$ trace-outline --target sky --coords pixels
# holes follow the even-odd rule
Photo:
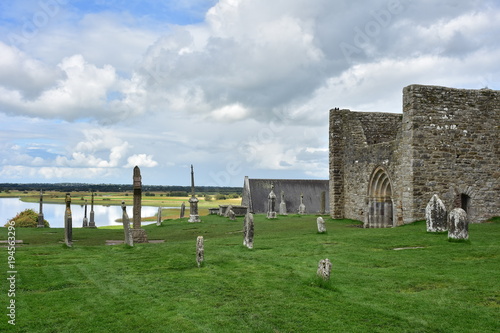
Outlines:
[[[208,186],[242,186],[245,178],[328,179],[328,132],[329,110],[336,107],[358,111],[401,112],[402,89],[412,83],[471,89],[500,89],[500,2],[495,0],[380,0],[361,1],[341,0],[175,0],[168,1],[107,0],[1,0],[0,5],[0,183],[63,183],[132,184],[133,166],[141,167],[143,185],[190,185],[190,164],[194,165],[196,184]]]

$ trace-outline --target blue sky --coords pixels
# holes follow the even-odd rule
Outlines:
[[[401,112],[401,90],[409,84],[429,84],[460,88],[499,88],[500,60],[500,13],[498,1],[489,0],[460,1],[402,0],[347,1],[315,0],[127,1],[10,0],[0,2],[0,182],[59,182],[130,183],[134,165],[141,166],[144,183],[154,185],[187,185],[190,180],[189,165],[194,164],[197,185],[242,186],[244,177],[267,178],[328,179],[328,110],[337,107],[361,111]]]

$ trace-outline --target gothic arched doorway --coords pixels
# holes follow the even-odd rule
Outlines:
[[[368,211],[366,227],[373,228],[391,227],[394,226],[393,212],[392,191],[391,182],[385,170],[381,167],[377,167],[372,174],[368,188]]]

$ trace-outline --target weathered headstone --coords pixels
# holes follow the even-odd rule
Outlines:
[[[253,248],[254,226],[254,221],[253,214],[249,212],[245,215],[244,222],[244,234],[243,245],[251,249]]]
[[[281,191],[281,200],[279,208],[279,215],[287,215],[287,211],[285,199],[284,195],[284,191]]]
[[[189,199],[190,207],[190,216],[188,222],[201,222],[201,221],[198,214],[198,201],[199,201],[195,195],[194,175],[193,166],[192,164],[191,167],[191,198]]]
[[[121,205],[122,209],[122,220],[124,231],[125,244],[126,244],[133,247],[134,243],[130,228],[130,220],[128,215],[126,211],[126,206],[124,201],[123,200]]]
[[[95,228],[96,227],[94,217],[95,213],[94,212],[94,193],[95,192],[91,191],[91,205],[90,218],[89,225],[87,225],[91,228]]]
[[[274,184],[271,185],[271,190],[268,196],[268,204],[267,217],[268,219],[272,219],[276,218],[276,196],[274,192]]]
[[[464,240],[468,240],[468,226],[467,213],[461,208],[455,208],[449,213],[448,218],[448,239]]]
[[[233,210],[231,208],[228,213],[228,216],[231,221],[235,221],[235,214]]]
[[[142,199],[142,179],[139,167],[135,165],[133,172],[133,224],[132,235],[134,243],[148,243],[147,235],[145,230],[141,228],[141,221]]]
[[[224,217],[229,217],[229,211],[232,210],[232,205],[228,205],[224,212]]]
[[[322,278],[324,280],[329,280],[330,278],[331,271],[332,265],[329,259],[327,258],[319,261],[318,266],[317,273],[318,277]]]
[[[446,208],[444,204],[438,196],[437,194],[434,194],[427,205],[425,211],[427,232],[441,232],[447,230],[447,212]]]
[[[306,210],[306,208],[303,202],[303,194],[301,194],[300,199],[300,204],[298,210],[298,214],[302,214],[301,215],[305,214]]]
[[[45,226],[44,222],[43,207],[43,190],[40,190],[40,197],[39,210],[37,227],[39,228],[43,228]]]
[[[321,193],[321,200],[320,213],[321,215],[325,215],[326,213],[326,193],[327,192],[323,191]]]
[[[158,210],[157,216],[157,220],[156,225],[159,226],[161,225],[162,221],[162,207],[159,207]]]
[[[197,237],[196,248],[196,259],[198,267],[200,267],[204,260],[204,240],[203,236],[199,236]]]
[[[87,227],[88,227],[87,209],[87,200],[85,200],[84,209],[84,215],[82,227],[86,228]]]
[[[327,231],[326,228],[324,220],[321,216],[317,218],[317,225],[318,233],[325,233]]]
[[[184,202],[182,202],[180,210],[180,218],[184,218],[185,214],[185,206],[186,206]]]
[[[72,247],[72,223],[71,202],[71,198],[70,193],[66,193],[65,204],[66,202],[66,208],[64,217],[65,235],[65,243],[68,247]]]

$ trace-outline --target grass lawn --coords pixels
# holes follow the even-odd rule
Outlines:
[[[7,308],[9,303],[7,279],[2,279],[0,301],[3,311],[0,327],[1,332],[486,332],[500,332],[500,221],[469,225],[470,242],[448,242],[446,234],[427,234],[423,222],[390,229],[363,229],[354,221],[325,219],[328,232],[324,235],[316,232],[316,216],[281,216],[275,220],[266,220],[264,215],[255,216],[254,249],[250,250],[242,246],[242,217],[233,222],[221,216],[202,216],[203,223],[189,224],[186,219],[165,220],[161,226],[145,225],[149,239],[164,239],[165,243],[107,246],[105,240],[123,239],[123,230],[117,228],[73,229],[74,247],[66,249],[62,243],[64,229],[16,229],[16,238],[25,242],[16,250],[16,326],[8,325]],[[331,280],[325,283],[315,277],[318,261],[328,257],[333,263]],[[205,264],[198,269],[195,256],[196,237],[200,235],[205,238]],[[7,276],[7,248],[3,249],[1,258],[4,276]],[[7,239],[7,228],[2,228],[0,239]]]

